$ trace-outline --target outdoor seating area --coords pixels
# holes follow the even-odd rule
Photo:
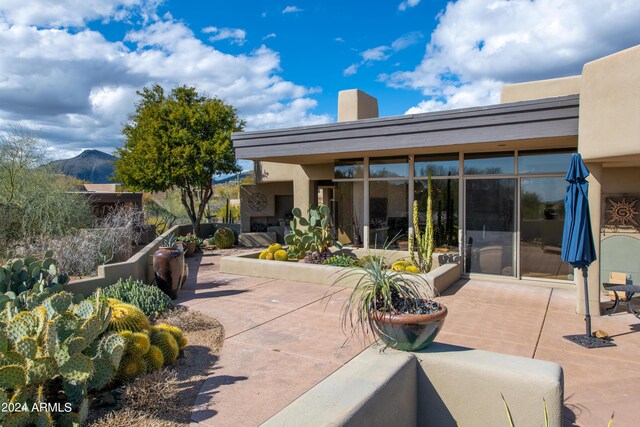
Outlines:
[[[215,252],[189,259],[191,275],[177,301],[181,305],[215,316],[225,328],[225,342],[215,369],[200,391],[191,420],[198,425],[258,425],[268,420],[358,355],[371,342],[354,339],[347,343],[339,323],[339,312],[349,290],[324,285],[219,273],[221,256]],[[575,313],[576,289],[569,286],[552,288],[536,282],[518,283],[514,281],[462,279],[443,293],[439,300],[448,306],[449,315],[445,326],[436,341],[445,344],[558,363],[564,372],[564,389],[563,426],[606,426],[615,411],[615,425],[634,425],[637,415],[636,402],[625,397],[640,392],[640,362],[628,357],[640,351],[640,323],[633,315],[625,313],[592,318],[594,330],[606,330],[615,341],[616,348],[587,349],[562,339],[564,335],[581,332],[584,328],[584,318]],[[500,395],[490,397],[494,406],[486,411],[504,411]],[[540,420],[532,420],[533,425],[542,425],[543,402],[527,402],[540,409]],[[518,404],[509,402],[511,409]],[[465,386],[458,391],[465,394]]]

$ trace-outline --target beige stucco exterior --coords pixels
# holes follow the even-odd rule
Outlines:
[[[357,89],[348,90],[340,91],[338,95],[338,121],[341,122],[365,119],[378,117],[378,106],[377,99]]]
[[[504,85],[501,96],[502,103],[548,99],[579,94],[578,137],[572,136],[526,139],[526,135],[513,141],[486,142],[471,144],[440,146],[426,146],[411,150],[387,148],[383,152],[377,151],[350,153],[348,145],[340,155],[324,154],[284,157],[278,160],[290,163],[259,162],[256,168],[258,184],[290,182],[295,206],[303,208],[316,201],[319,181],[333,180],[333,162],[335,158],[370,157],[396,155],[416,155],[424,153],[457,152],[461,153],[558,148],[577,148],[591,171],[589,198],[593,231],[599,259],[589,267],[589,286],[591,314],[600,315],[601,267],[600,263],[604,221],[604,199],[610,194],[622,194],[640,198],[640,45],[585,64],[580,75],[561,78]],[[338,102],[338,121],[348,121],[378,117],[377,100],[356,89],[340,92]],[[576,270],[576,311],[584,314],[582,278]],[[640,233],[627,229],[622,234],[640,241]],[[243,215],[243,224],[249,218]]]
[[[518,83],[503,86],[501,93],[501,103],[505,103],[522,101],[545,98],[549,98],[576,94],[580,94],[581,84],[581,76],[571,76],[569,77],[543,80],[539,81]]]

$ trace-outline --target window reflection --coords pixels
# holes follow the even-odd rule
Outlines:
[[[514,174],[514,152],[508,152],[506,153],[475,153],[465,154],[464,159],[464,173],[468,175],[481,175]]]
[[[564,208],[565,182],[563,177],[552,177],[548,178],[521,178],[520,199],[521,213],[520,236],[520,263],[522,276],[566,280],[574,273],[570,264],[562,262],[560,257],[564,218]]]
[[[434,236],[436,247],[451,252],[457,252],[458,248],[458,197],[459,179],[432,179],[432,208],[433,214]],[[415,180],[415,199],[418,203],[419,212],[418,216],[421,229],[424,229],[426,217],[427,189],[427,180]]]

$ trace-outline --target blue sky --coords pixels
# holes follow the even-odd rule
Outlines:
[[[306,0],[281,1],[75,0],[1,0],[0,5],[0,130],[21,125],[49,144],[51,158],[70,157],[89,147],[111,152],[122,143],[120,131],[136,100],[136,90],[156,82],[168,88],[180,84],[190,84],[209,96],[219,96],[237,107],[249,130],[277,128],[335,122],[338,90],[358,88],[378,98],[381,116],[406,114],[497,103],[502,84],[579,74],[584,63],[640,43],[640,2],[636,0],[469,0],[310,1]]]

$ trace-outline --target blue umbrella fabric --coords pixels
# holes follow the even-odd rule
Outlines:
[[[589,265],[597,259],[591,225],[588,198],[588,189],[589,185],[586,179],[590,174],[582,159],[580,154],[576,153],[572,155],[570,166],[565,179],[568,183],[565,199],[565,220],[564,224],[561,257],[562,261],[568,262],[575,268],[581,269],[583,278],[586,316],[586,335],[590,337],[591,333],[591,322],[589,308],[587,277],[587,270]]]
[[[565,199],[565,217],[561,255],[562,261],[569,262],[574,268],[585,269],[596,259],[596,252],[592,233],[588,200],[588,189],[589,185],[586,179],[590,174],[579,153],[573,153],[569,168],[565,178],[568,183]]]

